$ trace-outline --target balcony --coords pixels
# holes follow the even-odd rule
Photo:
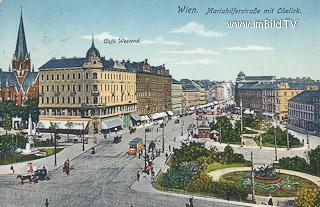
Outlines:
[[[75,96],[76,95],[76,91],[72,91],[70,94],[70,96]]]
[[[94,96],[99,96],[100,95],[99,91],[92,91],[91,95]]]
[[[59,96],[60,94],[60,92],[56,92],[55,91],[54,96]]]

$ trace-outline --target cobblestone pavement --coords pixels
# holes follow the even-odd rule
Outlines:
[[[128,148],[128,144],[133,138],[138,137],[144,138],[144,127],[138,127],[137,132],[132,134],[127,133],[123,134],[122,142],[117,144],[112,143],[113,137],[104,138],[99,136],[95,155],[91,155],[88,151],[77,157],[79,152],[74,152],[75,157],[70,161],[74,168],[69,176],[62,172],[62,167],[49,171],[52,179],[48,181],[42,181],[36,184],[28,183],[21,185],[15,175],[0,175],[0,194],[1,206],[44,206],[46,197],[48,198],[50,206],[127,206],[133,205],[134,206],[184,206],[188,202],[189,196],[158,191],[154,189],[150,183],[150,176],[143,174],[139,183],[136,181],[137,175],[144,167],[143,157],[131,156],[127,154]],[[191,123],[196,124],[195,115],[184,117],[182,123],[174,124],[173,120],[169,121],[164,131],[165,143],[165,151],[170,155],[169,147],[179,147],[181,140],[186,139],[186,129]],[[274,148],[268,148],[264,147],[261,149],[257,146],[245,146],[243,147],[232,145],[236,152],[244,154],[246,159],[250,160],[250,152],[253,152],[255,164],[271,164],[274,160]],[[248,204],[228,202],[220,199],[205,198],[194,196],[194,206],[238,206],[240,205],[251,206]],[[162,149],[162,129],[157,125],[154,126],[146,125],[153,129],[147,135],[147,147],[152,139],[154,140],[158,149]],[[302,148],[289,150],[283,149],[278,149],[278,159],[284,156],[303,156],[308,147],[306,146]],[[154,169],[156,174],[160,171],[166,171],[164,152],[160,154],[162,155],[154,160]],[[226,144],[221,144],[208,140],[206,146],[215,146],[222,151]],[[317,137],[309,136],[310,140],[310,148],[315,148],[319,141]],[[306,139],[305,135],[301,134],[295,134],[301,139]],[[181,138],[181,131],[183,131],[183,135]]]
[[[135,190],[131,187],[136,180],[138,170],[140,173],[144,165],[143,158],[139,159],[138,156],[130,156],[127,154],[129,141],[136,137],[140,137],[144,138],[144,129],[138,129],[136,133],[130,135],[129,133],[123,134],[123,142],[116,144],[112,144],[112,137],[105,139],[100,136],[98,140],[99,144],[96,147],[96,154],[92,155],[88,151],[81,155],[76,157],[70,161],[74,167],[69,176],[63,173],[61,167],[54,170],[48,171],[51,175],[51,180],[47,181],[39,181],[39,183],[25,183],[22,186],[14,174],[4,175],[0,175],[0,194],[1,206],[44,206],[46,198],[48,198],[49,206],[126,206],[137,206],[186,206],[190,197],[173,194],[164,194],[160,192],[154,191],[152,185],[139,185]],[[168,147],[169,144],[176,147],[181,144],[173,141],[173,135],[181,134],[181,125],[176,125],[171,121],[165,131],[165,149],[169,154]],[[194,206],[240,206],[235,203],[196,197],[195,195],[194,200]],[[160,125],[152,126],[153,132],[147,134],[147,145],[153,139],[155,140],[157,149],[162,147],[161,130],[155,131]],[[159,163],[163,166],[160,159],[164,159],[164,152],[159,159]],[[191,117],[184,117],[186,125]]]

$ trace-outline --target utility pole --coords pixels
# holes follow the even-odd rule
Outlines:
[[[55,147],[54,152],[55,156],[54,167],[58,166],[57,165],[56,151],[56,146],[57,148],[56,141],[56,130],[54,133],[54,137]]]
[[[220,132],[219,136],[220,134],[220,140],[219,138],[220,141],[220,145],[221,143],[222,136],[221,131],[221,124],[220,126]]]
[[[308,131],[309,122],[307,122],[306,133],[307,131],[307,140],[308,148],[310,148],[309,140],[309,136]]]
[[[287,150],[291,149],[290,148],[289,143],[289,139],[288,128],[286,129],[287,139]]]
[[[241,147],[243,147],[243,121],[242,106],[242,98],[240,104],[241,119]]]
[[[277,120],[276,122],[276,126],[274,131],[275,143],[275,161],[277,161],[277,141],[276,138],[277,140],[276,134],[277,124]]]
[[[84,144],[84,122],[82,123],[83,127],[82,136],[83,134],[82,140],[83,142],[82,151],[85,151]]]
[[[182,118],[180,119],[181,123],[181,136],[183,136],[183,125]]]
[[[252,202],[255,203],[255,194],[254,179],[254,175],[253,160],[253,154],[251,150],[251,163],[252,177]]]
[[[162,153],[164,153],[164,129],[165,129],[163,124],[162,137]]]
[[[146,146],[146,141],[147,143],[146,138],[147,138],[146,133],[147,132],[145,128],[145,146],[144,144],[145,148],[145,171],[146,173],[147,165],[147,154],[146,151],[147,153]]]

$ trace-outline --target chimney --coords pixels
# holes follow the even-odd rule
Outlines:
[[[161,74],[165,74],[166,72],[165,68],[165,64],[162,65]]]
[[[64,55],[63,57],[62,55],[61,59],[65,59]]]
[[[130,63],[130,59],[128,57],[127,62]]]

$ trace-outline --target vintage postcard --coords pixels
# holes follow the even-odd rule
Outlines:
[[[66,0],[45,1],[41,0],[0,0],[0,200],[0,205],[9,207],[60,206],[156,207],[199,206],[320,206],[320,126],[320,80],[319,1],[285,0],[205,0],[201,1],[187,0],[174,1],[164,0]]]

